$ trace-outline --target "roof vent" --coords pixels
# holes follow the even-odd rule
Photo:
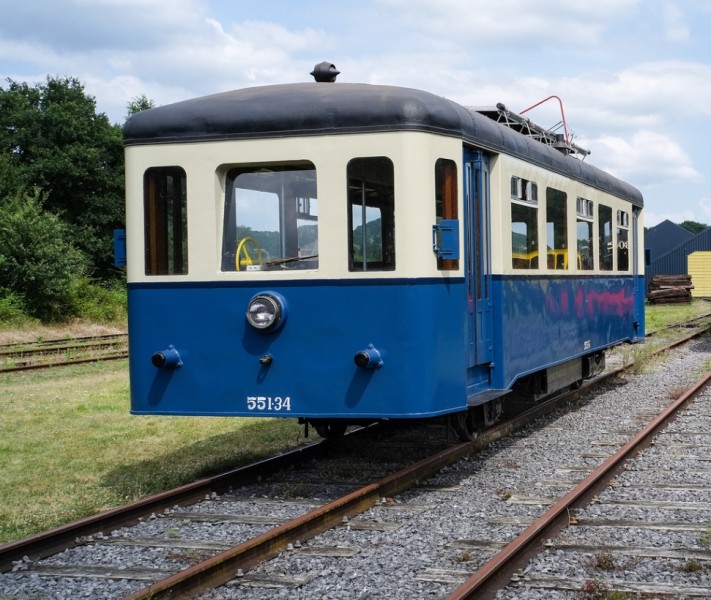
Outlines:
[[[310,74],[314,77],[315,81],[321,83],[330,83],[335,82],[337,77],[340,73],[334,64],[325,61],[316,65]]]

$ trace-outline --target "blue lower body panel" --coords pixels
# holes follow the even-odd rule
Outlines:
[[[519,377],[610,346],[625,341],[635,341],[644,337],[644,295],[639,302],[639,277],[603,277],[595,276],[578,278],[541,276],[517,276],[513,277],[495,277],[493,281],[494,365],[492,372],[493,387],[508,388]]]
[[[464,283],[438,280],[389,280],[377,282],[300,282],[300,286],[273,282],[259,285],[129,284],[131,411],[138,414],[277,416],[289,417],[363,419],[426,417],[465,409],[465,303]],[[258,292],[273,290],[284,296],[289,311],[284,327],[273,333],[262,333],[249,326],[244,316],[250,299]],[[354,364],[354,356],[372,344],[384,360],[381,368],[363,369]],[[182,364],[158,368],[152,364],[151,355],[173,347]],[[261,364],[260,358],[270,355],[272,364]]]
[[[129,284],[131,411],[136,414],[243,416],[273,416],[357,420],[428,417],[466,410],[472,391],[483,398],[510,388],[518,378],[624,341],[634,341],[644,336],[643,278],[628,277],[493,276],[491,294],[492,361],[471,365],[470,339],[476,339],[474,318],[463,279],[408,279],[288,282],[249,284]],[[249,326],[244,316],[251,297],[268,289],[280,293],[288,304],[284,326],[274,333],[262,333]],[[384,362],[380,368],[362,368],[355,364],[354,356],[372,345]],[[156,367],[151,360],[154,354],[163,352],[166,364]]]

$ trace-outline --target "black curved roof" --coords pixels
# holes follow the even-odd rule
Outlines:
[[[589,164],[532,139],[443,97],[415,89],[365,84],[330,83],[298,83],[248,88],[193,99],[140,112],[130,117],[124,127],[124,142],[126,146],[146,144],[352,133],[396,131],[425,131],[458,138],[478,147],[513,156],[611,193],[641,207],[643,203],[642,195],[637,189]]]

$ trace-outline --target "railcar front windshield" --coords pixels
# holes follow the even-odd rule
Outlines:
[[[305,269],[316,269],[318,265],[318,205],[315,167],[312,163],[303,161],[298,163],[272,164],[235,168],[228,172],[225,199],[222,257],[222,271],[246,271]]]

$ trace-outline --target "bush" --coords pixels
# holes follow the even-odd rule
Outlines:
[[[74,280],[71,291],[75,315],[92,322],[106,323],[118,321],[125,321],[127,317],[127,297],[125,285],[117,282],[107,285],[95,284],[89,279],[85,277]]]
[[[46,321],[60,321],[76,316],[76,298],[72,291],[72,282],[85,274],[87,265],[86,257],[71,243],[67,227],[56,215],[43,211],[39,189],[33,195],[18,193],[13,197],[0,201],[0,288],[4,288],[15,298],[9,306],[24,306],[30,316]]]
[[[0,328],[15,327],[27,324],[33,321],[28,315],[22,298],[19,296],[5,289],[0,288]]]

